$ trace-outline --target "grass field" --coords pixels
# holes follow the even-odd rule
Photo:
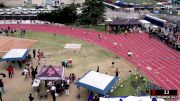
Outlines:
[[[87,30],[88,29],[97,30],[95,31],[104,32],[107,31],[105,29],[105,25],[89,25],[91,26],[86,26]],[[73,24],[72,25],[72,26],[81,27],[85,27],[85,26],[79,24],[81,23],[78,21],[77,21]]]
[[[36,40],[38,40],[38,43],[31,48],[42,49],[46,52],[52,53],[52,56],[54,53],[54,58],[56,61],[57,62],[53,61],[56,65],[59,65],[60,62],[64,60],[69,58],[73,58],[73,60],[79,62],[79,61],[83,61],[83,64],[80,65],[84,66],[88,64],[87,61],[83,59],[87,57],[85,56],[88,56],[88,60],[91,61],[90,63],[98,62],[110,58],[116,57],[115,55],[108,51],[100,47],[95,46],[91,45],[86,42],[76,39],[71,38],[67,36],[56,35],[55,37],[55,39],[53,33],[52,35],[50,34],[38,32],[27,32],[25,36],[25,38]],[[73,43],[82,44],[82,52],[81,54],[77,54],[71,53],[69,54],[67,53],[64,54],[62,53],[68,50],[64,49],[65,44],[67,44],[68,43]],[[77,57],[77,55],[81,55],[83,57],[82,59]],[[61,56],[55,56],[55,54],[61,54]],[[74,65],[76,65],[75,63]]]
[[[41,60],[41,65],[45,64],[43,63],[54,65],[61,65],[61,61],[68,60],[66,59],[72,58],[73,62],[73,67],[71,68],[65,68],[65,76],[67,76],[71,73],[76,73],[74,74],[78,77],[82,77],[87,71],[92,70],[96,71],[98,65],[100,68],[100,72],[102,73],[106,73],[106,72],[110,75],[114,76],[115,75],[114,71],[115,71],[117,67],[121,73],[119,77],[124,78],[127,76],[129,70],[133,70],[133,65],[128,62],[122,58],[117,56],[114,54],[101,47],[94,45],[92,45],[88,43],[81,40],[72,38],[68,36],[56,35],[56,37],[52,34],[39,32],[35,32],[27,31],[24,38],[33,40],[37,40],[37,43],[32,46],[31,49],[42,49],[40,50],[45,52],[44,53],[46,58],[46,62],[43,60]],[[12,80],[10,80],[7,78],[3,78],[3,80],[6,86],[5,90],[6,92],[3,96],[4,101],[27,101],[28,93],[32,93],[35,98],[35,101],[39,101],[36,94],[33,90],[33,89],[31,85],[31,79],[25,80],[24,81],[24,77],[21,74],[22,69],[18,68],[15,68],[15,74]],[[86,101],[87,97],[87,90],[82,88],[81,91],[81,99],[77,99],[76,97],[78,93],[76,86],[72,82],[70,89],[70,96],[66,96],[64,95],[57,97],[57,100],[78,101]],[[79,52],[81,53],[74,53],[74,52],[70,50],[64,49],[64,45],[67,43],[77,43],[82,44],[82,51]],[[0,62],[1,67],[0,71],[6,73],[6,67],[8,66],[8,62]],[[34,59],[32,60],[34,67],[37,65],[37,61],[38,60]],[[20,32],[16,32],[14,37],[20,37]],[[49,99],[42,101],[51,101],[51,96],[47,98]],[[115,63],[114,68],[112,66],[112,61],[116,62]],[[17,63],[12,66],[18,67]],[[18,85],[22,85],[19,88]],[[30,53],[32,53],[31,50]],[[16,82],[16,84],[13,83]]]
[[[93,29],[97,31],[103,32],[107,31],[105,29],[105,25],[95,25],[97,26],[93,25],[88,28]]]
[[[114,96],[120,96],[118,95],[125,96],[129,96],[130,95],[135,96],[136,94],[137,89],[133,87],[132,88],[131,82],[133,81],[137,83],[136,87],[137,85],[137,87],[141,87],[142,92],[146,92],[147,87],[146,89],[146,83],[142,83],[142,81],[140,79],[140,75],[138,75],[132,74],[132,75],[125,79],[119,84],[124,86],[123,87],[119,87],[121,86],[117,87],[117,89],[109,95]],[[146,78],[145,76],[145,80],[148,81],[150,81]],[[138,79],[135,78],[137,75]]]

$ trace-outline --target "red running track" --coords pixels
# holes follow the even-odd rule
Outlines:
[[[165,89],[174,89],[178,90],[179,93],[180,91],[180,52],[178,52],[168,47],[162,43],[155,39],[151,38],[150,39],[146,33],[130,33],[127,35],[117,35],[107,34],[90,30],[86,30],[82,28],[75,28],[71,29],[70,27],[64,26],[58,27],[60,26],[46,25],[18,25],[14,24],[16,25],[0,25],[0,28],[7,28],[7,26],[10,26],[10,28],[17,29],[23,28],[27,30],[37,31],[44,32],[53,33],[70,36],[81,39],[106,48],[107,49],[128,60],[136,66],[140,65],[140,70],[149,78],[156,84]],[[127,53],[130,49],[133,53],[131,60],[127,57]],[[115,41],[120,45],[117,49],[113,44],[114,40]],[[102,39],[97,38],[98,34],[101,34]],[[151,70],[147,69],[147,67],[153,68]],[[87,31],[88,33],[87,35],[83,32]]]

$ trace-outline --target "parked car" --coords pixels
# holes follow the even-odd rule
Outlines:
[[[27,9],[22,9],[22,14],[26,15],[29,14],[29,10]]]
[[[3,9],[0,9],[0,15],[4,15],[5,13]]]
[[[35,9],[30,9],[29,13],[30,11],[30,14],[37,14],[37,10]]]
[[[17,7],[17,9],[24,9],[21,7]]]
[[[13,13],[10,9],[5,9],[5,14],[10,15],[14,14]]]
[[[45,11],[43,12],[47,13],[51,13],[52,11],[52,9],[45,9]]]
[[[44,13],[44,9],[39,9],[38,8],[37,13]]]
[[[16,9],[17,8],[11,8],[11,11],[14,13]]]
[[[22,13],[22,9],[15,9],[14,14],[19,15]]]

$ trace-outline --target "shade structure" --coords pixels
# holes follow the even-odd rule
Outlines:
[[[155,25],[159,26],[160,27],[165,27],[165,26],[167,22],[166,20],[155,17],[150,15],[146,14],[144,18],[144,20],[146,20],[150,22]]]
[[[111,26],[114,25],[126,25],[124,26],[131,25],[141,25],[141,24],[138,19],[129,19],[127,20],[113,20],[112,23],[111,21],[109,25]]]
[[[37,78],[41,80],[61,80],[63,78],[64,74],[64,67],[58,66],[53,66],[49,65],[51,66],[42,66],[37,75]]]
[[[18,61],[25,60],[29,52],[29,50],[27,49],[12,49],[6,53],[1,60],[2,61]]]
[[[153,98],[153,99],[149,97],[151,96],[139,96],[141,97],[135,96],[128,96],[126,97],[118,97],[106,98],[100,97],[100,101],[166,101],[163,99],[159,99]]]
[[[81,44],[67,44],[63,47],[65,48],[70,49],[80,49],[81,48]]]
[[[106,95],[112,88],[116,82],[119,78],[118,77],[114,77],[106,74],[104,74],[97,72],[93,71],[89,71],[86,75],[83,76],[80,80],[76,82],[77,86],[86,88],[90,90],[99,94]]]

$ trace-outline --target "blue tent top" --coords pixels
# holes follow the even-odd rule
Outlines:
[[[12,49],[6,53],[2,58],[1,61],[16,61],[25,60],[30,50],[26,49]]]
[[[97,93],[99,94],[106,95],[112,88],[116,82],[116,81],[120,78],[111,76],[104,74],[102,74],[98,72],[93,71],[89,71],[86,75],[83,76],[80,80],[76,82],[76,84],[78,87],[82,87],[87,88],[87,89]]]

